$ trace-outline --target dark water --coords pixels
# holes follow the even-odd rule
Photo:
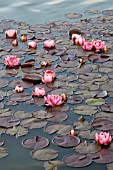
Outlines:
[[[98,10],[112,9],[113,7],[113,0],[50,0],[52,1],[44,0],[27,0],[25,1],[21,0],[17,1],[13,0],[0,0],[0,20],[7,19],[12,19],[20,21],[24,21],[30,24],[34,24],[43,23],[50,21],[61,20],[69,20],[65,18],[65,14],[68,13],[83,13],[85,18],[95,16],[93,15],[88,15],[84,14],[84,11],[89,9]],[[0,170],[41,170],[45,169],[42,166],[42,162],[32,159],[30,155],[30,150],[28,149],[23,148],[21,144],[22,140],[26,138],[25,137],[21,137],[17,139],[15,137],[7,135],[1,135],[0,140],[6,141],[5,146],[7,149],[8,147],[9,156],[3,159],[0,159]],[[78,170],[93,170],[97,169],[102,170],[106,170],[106,166],[104,165],[93,163],[93,164],[87,167],[83,168],[78,168],[62,167],[58,169],[62,169],[69,170],[73,169]],[[41,136],[42,132],[44,137],[46,137],[50,140],[54,137],[46,134],[44,134],[43,129],[38,129],[40,130],[31,130],[27,137],[33,137],[37,135]],[[62,149],[62,154],[57,158],[59,159],[63,158],[64,154],[66,154],[70,153],[70,150],[66,150]],[[58,147],[54,146],[54,149],[58,150]]]

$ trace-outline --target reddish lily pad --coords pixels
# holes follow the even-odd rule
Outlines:
[[[7,128],[15,126],[20,124],[20,120],[12,116],[9,116],[5,117],[0,117],[0,126],[2,127],[6,127]]]
[[[91,157],[84,154],[72,154],[68,155],[63,158],[63,162],[68,166],[73,167],[84,167],[89,165],[93,162],[92,161]]]
[[[41,78],[42,77],[36,74],[30,74],[28,75],[24,75],[22,78],[22,80],[30,82],[41,83],[42,82]]]
[[[113,129],[113,121],[109,118],[102,118],[98,117],[100,118],[95,118],[92,123],[93,128],[106,131],[109,130]]]
[[[9,100],[21,102],[29,100],[33,99],[32,98],[32,96],[26,93],[17,93],[13,94],[9,96]]]
[[[20,85],[24,88],[29,88],[33,85],[32,82],[28,82],[21,80],[14,80],[9,83],[9,87],[15,88],[17,85]]]
[[[58,151],[54,150],[50,148],[43,148],[45,149],[36,150],[32,151],[31,154],[34,159],[41,160],[50,160],[55,159],[58,155]]]
[[[67,119],[67,117],[68,117],[66,113],[59,111],[50,111],[50,112],[53,116],[49,118],[48,117],[48,121],[53,122],[61,122]]]
[[[113,156],[113,151],[109,149],[102,149],[99,153],[98,158],[93,159],[94,162],[99,163],[109,163],[113,162],[113,158],[112,154]]]
[[[89,122],[85,121],[77,121],[79,122],[75,121],[73,124],[73,127],[74,125],[75,129],[80,130],[87,130],[91,128],[91,126]]]
[[[22,145],[26,148],[36,149],[40,149],[44,148],[49,145],[49,140],[46,138],[38,136],[34,137],[36,138],[28,138],[22,141]]]
[[[110,57],[106,55],[107,56],[103,56],[100,54],[93,54],[95,55],[91,55],[88,57],[89,61],[96,62],[104,62],[109,60],[110,58]]]
[[[100,107],[101,110],[107,112],[113,112],[113,104],[109,103],[105,104],[104,104],[101,106]]]
[[[103,13],[102,14],[106,15],[111,16],[113,15],[113,10],[105,10],[101,12]]]
[[[86,131],[85,129],[84,131],[80,131],[78,135],[79,136],[82,138],[89,139],[94,139],[95,138],[95,134],[98,133],[100,133],[100,131],[96,130],[92,131],[88,130]]]
[[[80,139],[77,137],[68,135],[65,135],[61,136],[55,136],[52,141],[55,145],[57,145],[61,147],[69,148],[77,146],[80,142]]]

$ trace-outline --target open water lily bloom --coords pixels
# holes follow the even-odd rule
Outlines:
[[[44,41],[44,47],[47,48],[54,48],[55,46],[55,42],[54,41],[49,39],[49,40]]]
[[[33,91],[32,92],[34,96],[43,97],[45,94],[45,89],[41,87],[35,87],[35,90]]]
[[[6,37],[11,38],[15,38],[17,34],[17,31],[14,29],[8,29],[10,30],[6,30],[5,33]]]
[[[46,70],[46,71],[43,75],[42,82],[46,84],[49,83],[53,82],[55,77],[55,72],[50,70]]]
[[[20,65],[19,64],[20,59],[15,56],[9,56],[5,58],[5,63],[3,63],[7,66],[12,67]]]
[[[35,49],[37,45],[35,41],[31,41],[29,42],[28,43],[28,47],[31,48]]]
[[[95,136],[95,140],[98,144],[103,145],[108,145],[110,143],[112,139],[109,133],[103,132],[102,132],[99,134],[96,133]]]
[[[52,95],[48,95],[47,97],[44,97],[44,99],[46,103],[45,105],[48,106],[52,106],[52,107],[61,105],[65,102],[62,101],[62,97],[58,95],[50,94]]]

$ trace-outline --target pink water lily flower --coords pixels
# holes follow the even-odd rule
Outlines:
[[[103,132],[102,132],[99,134],[96,133],[95,136],[95,140],[98,144],[103,145],[108,145],[110,143],[112,139],[109,133]]]
[[[20,59],[15,56],[9,56],[5,58],[5,63],[3,63],[7,66],[12,67],[20,65],[19,64]]]
[[[107,50],[106,46],[103,41],[99,40],[93,40],[93,45],[96,50],[97,51],[101,51],[99,50],[106,51]]]
[[[55,42],[54,41],[49,39],[49,40],[44,41],[44,47],[47,48],[54,48],[55,46]]]
[[[14,29],[8,29],[10,30],[6,30],[5,33],[6,37],[11,38],[15,38],[17,34],[17,31]]]
[[[88,42],[86,40],[82,46],[84,50],[88,50],[89,51],[93,49],[93,43],[92,42]]]
[[[37,45],[35,41],[31,41],[29,42],[28,43],[28,47],[31,48],[35,49]]]
[[[43,75],[42,82],[46,83],[45,84],[53,82],[55,77],[55,72],[50,70],[46,70],[46,71]]]
[[[52,106],[52,107],[61,105],[65,102],[62,101],[62,97],[58,95],[50,94],[52,95],[48,95],[47,97],[44,97],[44,99],[46,103],[45,105],[48,106]]]
[[[76,44],[77,46],[76,42],[77,43],[76,41],[79,39],[81,39],[83,37],[79,34],[72,34],[72,44],[75,45]]]
[[[33,91],[32,92],[34,96],[43,97],[45,94],[45,89],[41,87],[35,87],[35,90]]]

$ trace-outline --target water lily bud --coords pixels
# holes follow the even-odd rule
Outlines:
[[[82,116],[78,119],[82,122],[86,120],[85,119],[84,116]]]
[[[65,93],[62,93],[61,96],[63,101],[66,101],[67,99],[67,97]]]
[[[51,66],[51,62],[49,61],[47,61],[47,65],[50,66]]]
[[[17,46],[18,45],[18,41],[15,39],[12,43],[13,46]]]
[[[45,68],[48,64],[46,61],[42,61],[41,64],[41,66],[45,66]]]
[[[27,39],[26,35],[22,35],[20,38],[22,42],[26,42],[27,40]]]
[[[76,136],[78,134],[73,130],[70,131],[70,136]]]
[[[15,88],[15,91],[18,93],[23,91],[24,90],[22,86],[21,85],[17,85]]]
[[[84,60],[81,58],[80,57],[79,62],[81,65],[84,64]]]

